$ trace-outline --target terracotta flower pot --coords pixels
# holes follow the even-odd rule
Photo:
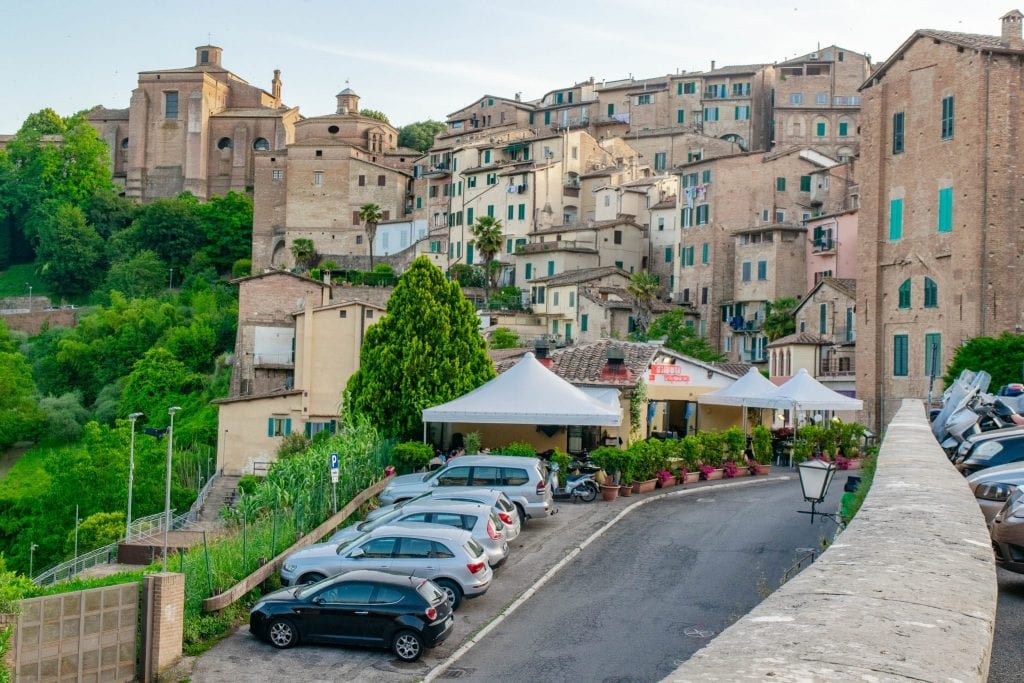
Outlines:
[[[620,495],[624,497],[629,497],[633,495],[633,490],[632,485],[621,485],[620,488]]]
[[[603,500],[608,501],[613,501],[617,498],[620,486],[616,485],[602,485],[601,488]]]

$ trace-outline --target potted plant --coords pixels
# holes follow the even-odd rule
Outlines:
[[[770,430],[766,427],[762,425],[756,425],[752,431],[752,447],[754,458],[754,462],[752,469],[755,474],[768,474],[770,470],[773,451],[772,444],[772,435]]]

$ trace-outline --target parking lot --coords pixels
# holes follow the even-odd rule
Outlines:
[[[631,504],[658,495],[654,493],[638,497],[622,498],[610,503],[599,500],[593,503],[558,503],[559,513],[542,520],[531,520],[513,543],[514,549],[505,565],[498,570],[493,585],[483,597],[465,602],[457,613],[454,634],[439,647],[426,653],[420,661],[410,664],[400,662],[388,651],[329,646],[304,645],[288,650],[278,650],[250,636],[248,626],[244,626],[201,656],[193,659],[174,673],[177,677],[190,676],[194,682],[277,680],[298,675],[304,681],[405,681],[420,679],[492,620],[531,587],[569,552],[593,534]],[[715,482],[688,486],[687,490],[709,487],[765,485],[786,475],[740,479],[735,484]]]

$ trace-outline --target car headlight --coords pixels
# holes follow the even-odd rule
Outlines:
[[[285,562],[283,566],[283,571],[289,572],[293,572],[297,569],[297,565],[294,563],[289,563]]]
[[[999,443],[990,441],[979,445],[969,454],[969,460],[980,462],[984,462],[989,460],[995,456],[1003,450],[1003,446]]]
[[[975,493],[976,498],[993,501],[1006,501],[1016,488],[1013,484],[999,483],[989,483],[987,484],[981,484],[976,488]]]

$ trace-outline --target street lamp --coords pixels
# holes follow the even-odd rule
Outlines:
[[[38,545],[33,542],[30,545],[30,561],[28,577],[31,579],[33,578],[33,570],[34,550],[38,548]]]
[[[166,469],[165,502],[165,525],[162,564],[162,572],[167,572],[167,567],[168,536],[171,523],[171,510],[170,506],[171,484],[171,471],[173,439],[173,425],[175,413],[180,410],[180,407],[171,407],[167,410],[170,417],[170,421],[168,429],[168,445]]]
[[[813,524],[815,515],[826,517],[835,521],[835,515],[815,511],[816,505],[824,501],[830,484],[836,470],[833,464],[824,460],[812,459],[803,462],[798,465],[798,473],[803,494],[805,501],[811,503],[811,511],[798,511],[802,514],[811,514],[811,523]]]
[[[132,505],[133,483],[134,461],[135,425],[137,419],[145,415],[141,412],[136,412],[129,415],[128,418],[131,424],[130,451],[128,501],[126,519],[126,527],[125,542],[130,543],[130,527],[132,520]]]

